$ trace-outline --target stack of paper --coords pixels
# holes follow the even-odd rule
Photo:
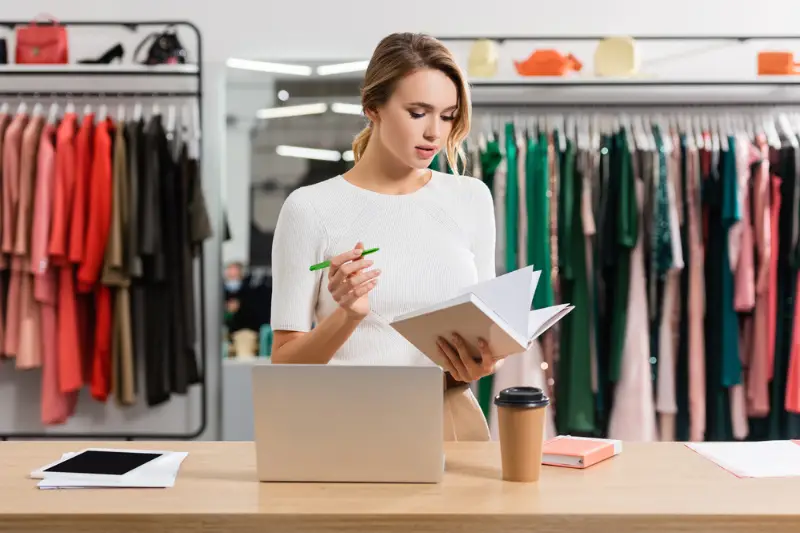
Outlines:
[[[37,486],[41,489],[110,488],[169,488],[174,486],[182,462],[188,456],[188,452],[180,452],[158,451],[162,455],[156,459],[149,462],[122,475],[87,474],[81,473],[45,472],[44,468],[31,472],[31,477],[41,479]],[[75,456],[80,452],[62,454],[60,462]]]
[[[776,441],[746,442],[709,442],[687,443],[686,446],[735,475],[744,478],[794,477],[800,476],[800,441],[780,440]]]

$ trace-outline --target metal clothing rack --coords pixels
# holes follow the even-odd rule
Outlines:
[[[57,23],[67,28],[80,27],[108,28],[116,27],[134,32],[143,26],[154,27],[182,26],[191,29],[196,36],[197,42],[196,62],[186,68],[181,65],[164,67],[156,66],[143,66],[119,67],[108,65],[86,65],[80,64],[58,65],[0,65],[0,74],[6,87],[11,78],[40,77],[54,78],[63,77],[82,78],[86,76],[97,78],[130,77],[134,78],[151,77],[176,77],[193,79],[194,90],[94,90],[87,88],[66,91],[34,90],[27,88],[20,90],[0,90],[0,97],[39,98],[149,98],[196,97],[202,131],[202,56],[202,36],[198,27],[190,21],[174,20],[99,21],[66,20]],[[196,430],[186,433],[110,433],[20,432],[0,434],[0,440],[16,439],[125,440],[143,439],[158,440],[179,440],[196,438],[205,431],[208,423],[208,401],[206,357],[207,353],[206,324],[206,312],[204,250],[201,245],[199,253],[199,265],[200,349],[198,365],[200,365],[200,382],[194,385],[200,387],[200,422]],[[31,21],[0,21],[0,27],[12,28],[29,25]]]
[[[689,79],[679,80],[639,78],[594,78],[520,77],[512,80],[500,80],[484,79],[472,81],[473,107],[506,108],[592,106],[615,108],[628,107],[692,107],[800,105],[800,76],[783,76],[762,76],[757,79],[726,80],[722,79]],[[644,91],[655,88],[681,88],[768,88],[779,89],[784,96],[793,88],[798,89],[796,97],[779,99],[758,93],[752,100],[696,101],[689,97],[683,100],[672,101],[656,98],[650,101],[611,101],[595,102],[582,100],[548,103],[536,100],[530,93],[534,91],[544,91],[550,89],[633,88]],[[690,42],[695,41],[704,42],[715,41],[741,44],[756,41],[796,41],[800,45],[800,34],[790,35],[687,35],[638,35],[629,36],[636,41]],[[509,35],[505,36],[473,35],[442,36],[436,38],[446,44],[450,42],[472,42],[482,39],[494,41],[501,45],[507,42],[598,42],[610,35]],[[494,89],[516,90],[516,100],[486,102],[479,93]]]

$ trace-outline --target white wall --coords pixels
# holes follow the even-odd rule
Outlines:
[[[203,179],[216,233],[221,235],[222,184],[226,184],[226,193],[243,189],[238,177],[249,175],[242,166],[226,166],[225,113],[226,109],[224,61],[231,56],[285,60],[334,60],[367,58],[379,38],[392,31],[423,31],[436,35],[635,34],[790,34],[798,30],[800,4],[792,0],[768,0],[738,8],[731,0],[648,2],[632,0],[563,0],[557,2],[462,0],[415,0],[367,3],[357,0],[280,2],[169,0],[106,1],[102,0],[14,2],[3,0],[0,18],[26,20],[43,11],[64,20],[155,19],[188,19],[202,30],[204,54],[204,96]],[[207,244],[207,319],[209,355],[210,407],[216,413],[219,399],[214,386],[219,384],[219,268],[222,250],[219,241]],[[95,55],[112,45],[118,36],[99,32],[95,38],[84,41],[75,55]],[[736,66],[735,61],[716,60],[702,68],[722,72]],[[219,428],[213,419],[204,438],[217,438]],[[172,413],[177,427],[185,427],[188,414]],[[131,49],[140,36],[130,36],[124,43]],[[236,176],[236,183],[225,181],[227,171]],[[246,206],[231,206],[232,210],[246,210]],[[776,12],[768,18],[767,11]]]

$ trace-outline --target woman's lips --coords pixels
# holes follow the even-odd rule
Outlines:
[[[436,147],[430,146],[416,146],[415,149],[417,154],[419,158],[424,159],[432,159],[436,152]]]

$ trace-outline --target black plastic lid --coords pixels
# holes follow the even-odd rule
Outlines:
[[[534,387],[525,387],[513,387],[502,390],[494,399],[494,404],[498,406],[524,408],[536,408],[548,406],[550,401],[541,389]]]

